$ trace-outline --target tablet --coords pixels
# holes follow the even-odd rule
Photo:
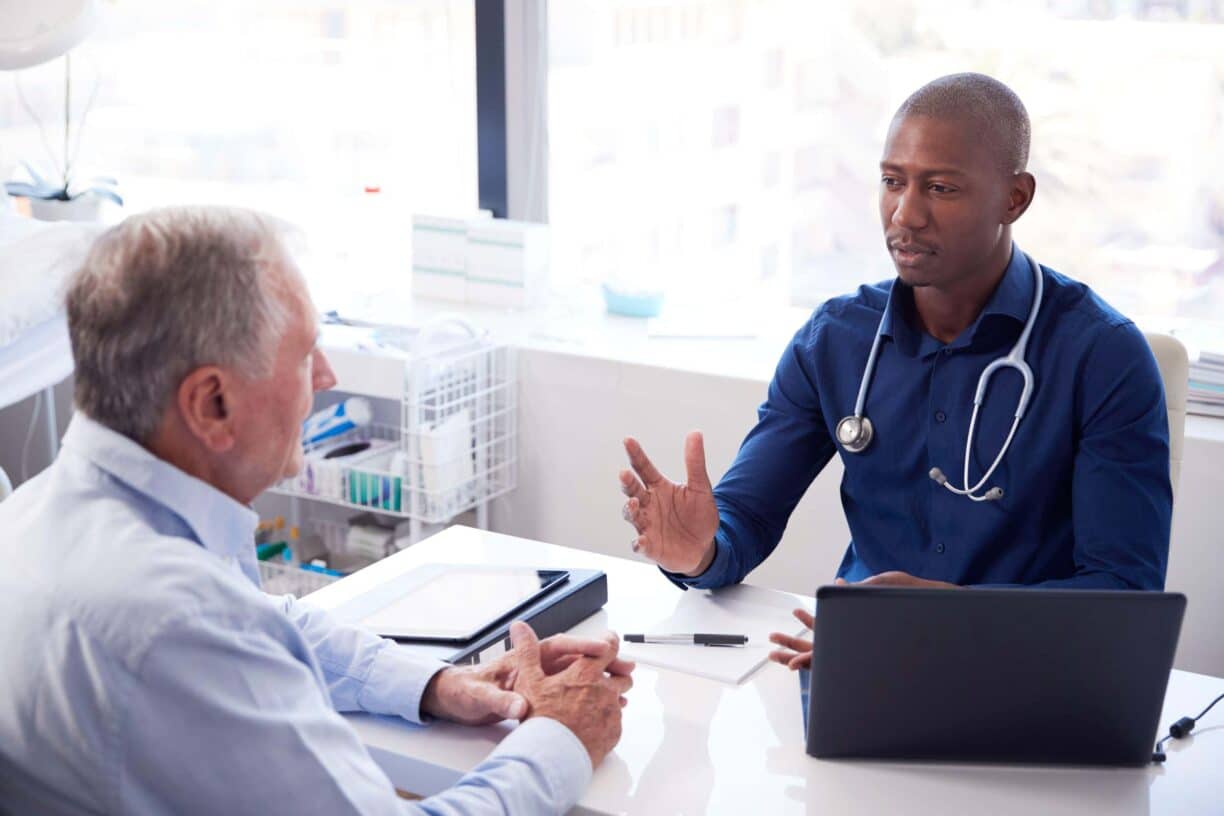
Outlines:
[[[376,608],[367,611],[357,622],[378,635],[399,639],[457,643],[467,642],[569,579],[567,571],[509,567],[454,565],[428,565],[403,576],[405,583],[395,582],[403,590],[385,598]]]

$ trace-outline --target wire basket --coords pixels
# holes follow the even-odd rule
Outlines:
[[[406,367],[400,427],[373,423],[327,441],[323,446],[308,447],[302,474],[279,485],[277,491],[432,524],[443,523],[515,488],[517,477],[517,377],[513,351],[505,345],[492,344],[482,335],[438,351],[413,357]],[[360,443],[361,450],[340,458],[323,458],[326,452],[351,443]]]
[[[337,580],[337,577],[304,569],[297,565],[272,561],[258,561],[263,592],[275,595],[289,594],[300,598],[320,589]]]
[[[517,476],[517,383],[513,356],[508,348],[503,347],[462,349],[422,359],[414,366],[403,408],[402,441],[407,472],[405,512],[428,523],[443,522],[514,488]]]

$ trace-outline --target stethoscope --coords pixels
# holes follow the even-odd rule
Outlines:
[[[1034,381],[1032,371],[1024,359],[1027,343],[1039,312],[1043,289],[1043,277],[1040,269],[1030,256],[1025,255],[1036,280],[1035,294],[1024,329],[1009,354],[990,363],[980,375],[973,403],[973,411],[966,442],[964,465],[964,489],[951,485],[939,467],[932,467],[929,477],[952,492],[978,502],[1002,499],[1003,489],[994,486],[981,495],[976,495],[1000,464],[1013,439],[1019,423],[1025,412],[1032,393]],[[977,484],[969,488],[970,455],[979,413],[991,375],[1003,368],[1012,368],[1019,372],[1025,381],[1010,431],[996,458]],[[874,427],[864,412],[867,393],[878,357],[883,329],[889,312],[885,309],[876,333],[861,380],[853,415],[843,418],[836,427],[836,439],[847,452],[856,453],[864,451],[874,439]]]

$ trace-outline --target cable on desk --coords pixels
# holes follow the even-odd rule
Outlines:
[[[1157,763],[1165,761],[1167,757],[1162,747],[1169,739],[1182,739],[1190,734],[1199,720],[1224,698],[1224,694],[1220,694],[1196,717],[1182,717],[1170,726],[1168,735],[1159,740],[1154,749],[1152,761]]]

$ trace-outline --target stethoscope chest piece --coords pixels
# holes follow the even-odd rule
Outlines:
[[[870,419],[865,416],[850,415],[840,420],[836,428],[836,434],[839,444],[848,451],[854,453],[860,453],[869,446],[874,436],[874,429]]]

